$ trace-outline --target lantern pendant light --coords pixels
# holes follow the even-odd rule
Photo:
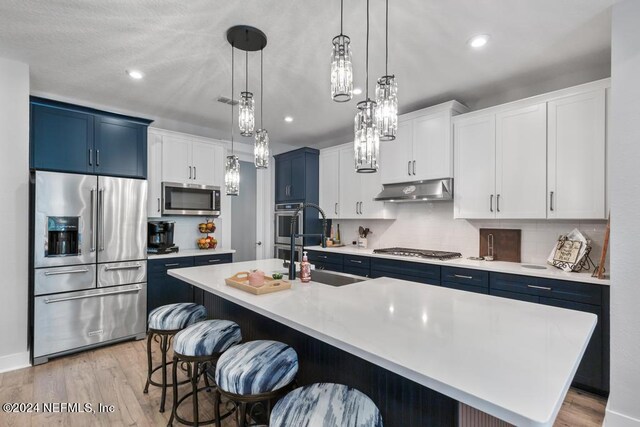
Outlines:
[[[340,34],[332,39],[333,46],[331,66],[331,95],[333,100],[337,102],[345,102],[351,100],[353,95],[353,80],[352,59],[350,45],[350,38],[343,34],[343,0],[341,0]]]
[[[257,169],[265,169],[268,167],[269,157],[269,136],[267,131],[263,125],[263,100],[264,96],[263,87],[263,49],[261,49],[260,62],[261,60],[260,80],[260,111],[261,115],[260,120],[260,129],[257,130],[255,135],[254,154],[254,163]]]
[[[238,156],[234,155],[234,100],[233,102],[234,94],[234,46],[232,43],[232,64],[231,71],[232,71],[231,86],[231,155],[227,156],[225,167],[225,184],[226,194],[229,196],[237,196],[239,193],[240,167]]]
[[[377,104],[369,98],[368,88],[369,84],[369,0],[367,0],[366,35],[366,99],[357,104],[358,111],[355,117],[354,124],[354,142],[355,170],[359,173],[375,173],[378,169],[379,135],[376,120],[376,110]]]
[[[248,91],[248,50],[246,50],[246,59],[245,64],[246,68],[245,81],[245,91],[241,93],[241,98],[239,104],[239,127],[242,136],[248,137],[253,136],[253,134],[255,123],[255,112],[253,95],[254,94]],[[247,32],[247,40],[248,38],[248,30]]]
[[[376,102],[377,104],[376,117],[377,124],[380,136],[380,140],[385,141],[395,140],[398,126],[398,113],[397,82],[395,76],[388,73],[388,44],[389,10],[388,0],[386,0],[386,19],[385,42],[385,75],[377,80],[376,91]]]

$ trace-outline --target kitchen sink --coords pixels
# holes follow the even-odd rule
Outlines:
[[[311,279],[312,281],[332,286],[338,287],[360,282],[367,280],[366,278],[359,276],[343,273],[329,271],[323,270],[311,270]]]

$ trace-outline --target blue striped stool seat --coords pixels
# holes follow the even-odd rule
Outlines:
[[[270,419],[270,427],[302,426],[307,427],[383,427],[382,419],[378,409],[371,399],[361,392],[345,385],[328,383],[316,383],[293,390],[278,402],[273,409]]]
[[[148,328],[156,330],[180,330],[195,323],[206,319],[207,315],[205,307],[194,303],[177,303],[175,304],[170,304],[159,307],[150,312],[148,319]]]
[[[294,349],[287,345],[279,342],[266,340],[248,342],[232,347],[220,356],[216,366],[215,380],[221,390],[230,393],[238,395],[255,395],[275,391],[290,384],[295,378],[298,370],[298,357]]]
[[[225,320],[205,320],[189,326],[176,334],[174,340],[173,348],[175,352],[181,355],[194,357],[205,356],[210,356],[225,351],[234,344],[238,344],[241,340],[241,331],[239,325],[231,321]]]

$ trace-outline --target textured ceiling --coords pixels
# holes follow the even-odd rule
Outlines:
[[[265,53],[265,126],[275,142],[301,146],[317,144],[323,141],[348,142],[356,101],[340,104],[330,101],[328,71],[332,37],[339,32],[339,0],[246,0],[242,1],[200,0],[175,1],[155,0],[0,0],[0,55],[30,63],[32,91],[81,100],[153,118],[163,118],[203,129],[210,137],[229,138],[229,107],[215,101],[219,95],[230,96],[230,48],[225,39],[226,28],[238,24],[254,25],[269,36]],[[390,0],[390,71],[398,76],[400,109],[404,112],[454,98],[474,108],[528,94],[524,88],[546,88],[545,81],[568,85],[608,76],[610,47],[610,0]],[[364,88],[364,0],[345,0],[345,31],[352,39],[356,85]],[[384,72],[384,0],[371,0],[372,32],[370,63],[371,81]],[[465,42],[477,33],[491,33],[491,42],[483,51],[472,51]],[[250,90],[258,92],[259,53],[250,56]],[[244,54],[236,54],[237,93],[244,82]],[[125,75],[125,69],[138,68],[147,75],[143,81],[133,81]],[[283,122],[284,115],[293,115],[294,123]]]

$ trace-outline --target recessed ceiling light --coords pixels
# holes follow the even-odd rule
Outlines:
[[[475,49],[479,49],[485,46],[488,42],[490,38],[490,36],[486,34],[481,34],[473,37],[468,41],[469,46],[470,46]]]
[[[353,89],[353,93],[354,95],[358,95],[362,94],[362,89],[358,87],[357,87]]]
[[[133,79],[138,80],[142,79],[144,76],[145,75],[141,72],[137,70],[126,70],[126,72],[129,76],[129,77]]]
[[[288,122],[289,123],[293,121],[293,117],[289,116],[287,116],[284,118],[285,122]]]

